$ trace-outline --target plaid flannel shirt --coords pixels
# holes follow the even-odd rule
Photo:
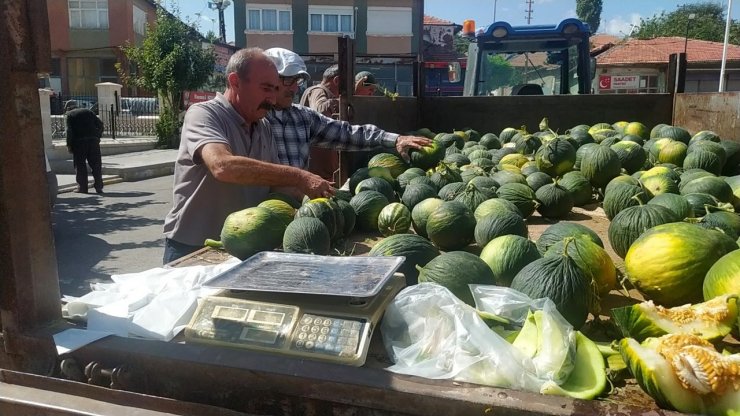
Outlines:
[[[304,106],[293,104],[290,108],[280,111],[271,110],[266,117],[270,124],[273,138],[276,142],[280,163],[303,169],[308,165],[309,149],[311,145],[324,148],[347,151],[359,151],[368,150],[379,147],[394,149],[398,135],[387,132],[373,125],[352,125],[347,122],[332,119]]]

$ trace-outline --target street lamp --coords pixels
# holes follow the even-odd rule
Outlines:
[[[687,50],[688,35],[690,23],[696,16],[693,12],[688,15],[686,26],[685,37],[684,51],[684,55],[686,54]]]

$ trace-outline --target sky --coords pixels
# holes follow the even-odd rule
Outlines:
[[[430,15],[460,24],[466,19],[474,19],[479,27],[486,26],[494,21],[494,7],[496,20],[503,20],[515,25],[527,24],[526,16],[527,0],[425,0],[425,14]],[[658,0],[603,0],[602,21],[597,32],[623,36],[628,35],[634,25],[638,25],[641,18],[649,18],[663,11],[672,12],[680,5],[700,1],[686,0],[680,1]],[[218,34],[218,14],[216,10],[208,9],[208,0],[163,0],[169,8],[173,5],[179,7],[181,19],[190,22],[197,22],[203,34],[211,30]],[[547,24],[556,23],[565,18],[575,17],[575,0],[532,0],[531,24]],[[225,18],[227,41],[234,41],[234,14],[232,5],[225,10]],[[740,4],[734,4],[732,15],[733,19],[740,19]],[[715,2],[727,7],[727,0]]]

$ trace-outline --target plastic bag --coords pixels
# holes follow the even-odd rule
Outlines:
[[[571,372],[575,355],[575,331],[559,313],[549,299],[532,300],[522,293],[509,288],[484,285],[470,285],[478,310],[495,315],[499,320],[522,326],[531,311],[537,311],[542,328],[537,346],[531,346],[539,351],[534,355],[516,347],[490,328],[475,309],[461,301],[444,287],[433,283],[421,283],[402,290],[387,308],[381,326],[384,344],[389,356],[395,364],[387,369],[392,372],[434,379],[452,379],[486,385],[539,392],[545,382],[562,383]]]

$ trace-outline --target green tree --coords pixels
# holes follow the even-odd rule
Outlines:
[[[641,39],[651,39],[656,37],[673,36],[719,42],[723,41],[726,14],[722,5],[717,3],[706,2],[702,3],[687,4],[680,6],[674,11],[669,13],[663,12],[646,19],[642,19],[638,29],[633,35]],[[731,34],[730,41],[735,44],[740,38],[740,25],[734,20],[731,26]],[[689,14],[695,14],[694,18],[689,21]]]
[[[588,24],[592,33],[596,33],[599,27],[601,18],[602,8],[602,0],[576,0],[576,14],[580,20]]]
[[[459,36],[454,36],[453,43],[455,49],[458,54],[462,56],[467,56],[469,46],[471,42],[470,38]]]
[[[502,86],[512,85],[511,82],[515,72],[511,64],[502,55],[490,55],[486,58],[488,59],[488,64],[484,66],[483,78],[485,81],[485,87],[487,91],[492,91]]]
[[[213,51],[202,47],[195,30],[167,12],[164,8],[158,8],[155,25],[148,27],[145,38],[140,46],[125,44],[122,49],[131,66],[132,71],[118,63],[116,67],[124,82],[157,93],[160,100],[160,115],[156,128],[159,146],[174,148],[179,147],[179,133],[180,123],[178,115],[183,91],[197,89],[207,82],[214,70],[215,58]]]

